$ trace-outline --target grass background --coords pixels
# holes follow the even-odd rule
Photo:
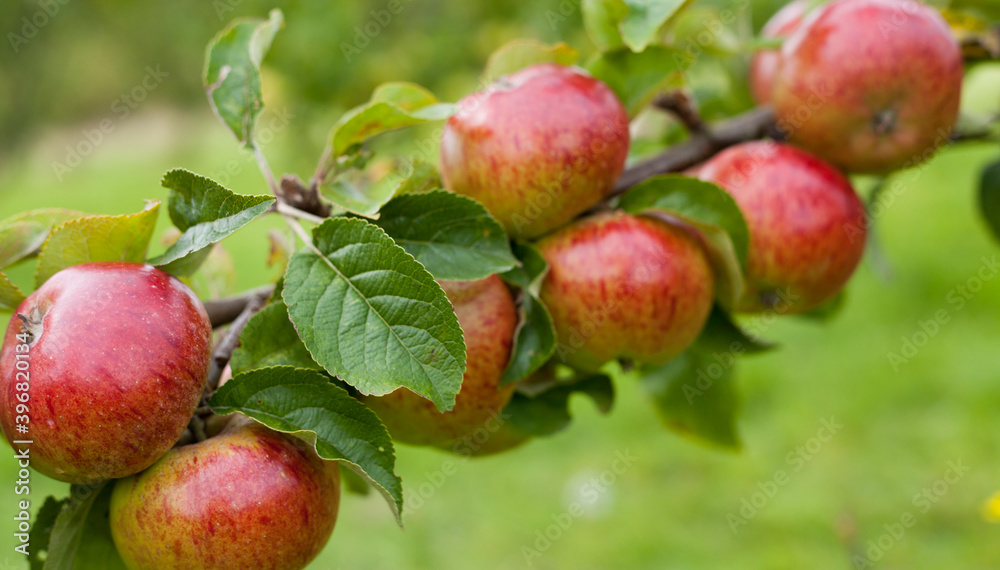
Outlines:
[[[898,175],[901,192],[877,220],[877,233],[892,273],[888,278],[866,261],[850,284],[845,310],[827,325],[786,317],[768,327],[764,335],[782,345],[779,350],[742,360],[736,375],[745,399],[739,425],[745,444],[742,454],[730,454],[700,447],[664,430],[633,377],[616,377],[617,399],[612,415],[602,418],[585,399],[573,400],[574,426],[561,434],[498,457],[460,461],[453,475],[436,475],[451,457],[444,453],[399,446],[398,467],[411,502],[424,482],[434,489],[399,531],[381,497],[345,495],[335,536],[311,568],[412,569],[522,568],[528,566],[523,549],[536,547],[536,536],[580,498],[588,481],[610,468],[618,453],[628,453],[635,461],[530,564],[533,568],[746,569],[845,569],[875,541],[889,546],[873,567],[986,569],[1000,567],[1000,526],[988,524],[980,514],[984,501],[999,489],[1000,401],[1000,278],[989,279],[960,311],[947,295],[976,276],[986,259],[1000,259],[1000,247],[989,236],[976,207],[976,184],[980,168],[998,155],[995,145],[975,144],[946,150],[926,167]],[[133,86],[134,78],[111,85],[109,98],[91,108],[89,119],[34,119],[27,133],[6,133],[19,142],[0,154],[0,218],[29,208],[64,207],[99,213],[137,212],[144,198],[166,198],[158,176],[177,165],[208,175],[235,171],[229,186],[246,194],[266,191],[253,163],[203,108],[174,105],[166,89],[120,124],[80,166],[59,181],[50,166],[102,115],[114,93]],[[265,150],[276,170],[308,174],[328,123],[314,123],[315,114],[302,113]],[[265,265],[268,230],[281,225],[265,218],[224,242],[237,268],[233,291],[255,286],[275,273]],[[951,318],[911,360],[894,371],[887,357],[940,309]],[[790,472],[789,480],[735,533],[727,519],[779,470]],[[996,70],[984,69],[969,82],[966,108],[995,108],[1000,102]],[[0,452],[0,521],[11,521],[18,497],[14,496],[15,460]],[[969,469],[924,512],[913,497],[936,484],[956,461]],[[804,462],[791,464],[788,456],[816,436],[824,419],[844,426]],[[0,568],[24,568],[10,532],[0,532]],[[30,498],[38,506],[48,493],[64,495],[67,487],[35,474]],[[298,99],[273,78],[272,107],[294,106]],[[882,536],[908,512],[916,521],[898,540]],[[12,271],[15,282],[30,283],[30,265]],[[495,35],[525,35],[526,24]],[[169,226],[164,214],[158,234]]]

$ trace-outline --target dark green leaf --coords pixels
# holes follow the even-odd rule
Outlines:
[[[55,227],[49,234],[41,248],[35,274],[36,287],[40,287],[52,275],[69,266],[96,261],[118,261],[141,262],[145,260],[147,249],[155,227],[160,201],[151,201],[146,203],[145,209],[135,214],[112,216],[92,216],[70,220]]]
[[[735,355],[746,354],[755,354],[768,351],[776,347],[773,344],[751,336],[738,326],[724,310],[717,303],[713,308],[706,324],[696,341],[696,346],[704,352],[709,352]]]
[[[675,175],[652,177],[634,188],[621,198],[620,207],[631,213],[663,213],[693,227],[702,237],[717,277],[716,294],[724,306],[731,306],[742,296],[744,288],[744,273],[747,261],[749,242],[749,232],[741,211],[729,194],[714,184],[696,179]]]
[[[269,304],[250,319],[240,335],[240,345],[233,353],[230,363],[234,375],[254,369],[282,365],[290,365],[298,368],[319,369],[320,367],[312,358],[296,332],[288,316],[287,307],[280,299]]]
[[[664,424],[670,429],[684,436],[699,442],[737,451],[741,446],[736,427],[736,417],[739,406],[739,399],[733,379],[734,356],[730,354],[710,355],[696,349],[690,349],[665,365],[648,371],[643,378],[643,385],[648,391]]]
[[[980,206],[982,214],[988,226],[993,233],[994,237],[1000,240],[1000,161],[992,163],[985,168],[981,174],[980,187]]]
[[[25,298],[24,294],[15,284],[14,285],[4,273],[0,272],[0,311],[12,310],[16,309]]]
[[[51,533],[46,560],[44,566],[44,570],[126,570],[126,566],[119,556],[112,540],[109,521],[110,501],[113,485],[105,482],[95,486],[74,485],[70,486],[70,498],[57,517]]]
[[[530,245],[515,243],[514,249],[522,264],[503,274],[503,278],[520,289],[519,304],[519,321],[509,362],[502,378],[502,384],[518,381],[528,376],[540,368],[554,353],[556,346],[556,334],[549,312],[538,296],[542,280],[548,270],[548,265],[537,249]]]
[[[483,75],[483,80],[488,83],[494,81],[500,77],[539,63],[555,63],[561,65],[571,65],[575,63],[579,55],[577,51],[562,42],[553,45],[549,45],[533,39],[515,39],[505,44],[493,52],[487,62]]]
[[[263,58],[269,49],[275,35],[284,22],[281,10],[274,9],[270,12],[268,20],[256,19],[243,19],[234,21],[215,37],[209,45],[205,63],[204,84],[209,100],[216,115],[233,131],[240,143],[249,148],[253,146],[253,132],[256,120],[263,106],[261,87],[260,66]]]
[[[446,191],[439,190],[426,193],[402,195],[390,200],[382,209],[377,224],[400,246],[426,267],[436,279],[451,280],[474,280],[511,269],[518,262],[514,257],[504,230],[482,205],[475,200]]]
[[[176,275],[187,275],[194,272],[210,253],[209,246],[230,235],[266,211],[274,201],[274,197],[261,195],[238,195],[210,179],[183,169],[174,169],[165,174],[161,183],[166,188],[170,189],[168,207],[171,220],[183,234],[161,255],[149,261]]]
[[[396,244],[378,227],[360,219],[335,218],[327,220],[312,232],[318,252],[308,247],[293,255],[287,270],[282,295],[296,329],[315,360],[331,373],[365,394],[382,395],[403,386],[431,400],[441,410],[451,409],[461,384],[466,364],[463,334],[451,305],[444,292],[427,270]]]
[[[85,213],[70,210],[58,209],[43,209],[25,212],[15,215],[0,222],[0,269],[5,268],[37,253],[52,229],[56,226],[67,221],[87,216]]]
[[[651,46],[639,54],[626,49],[598,54],[588,62],[587,67],[590,73],[608,85],[622,102],[629,114],[632,118],[649,103],[655,95],[673,82],[688,63],[682,52],[676,49],[662,46]]]
[[[293,434],[313,444],[320,457],[337,461],[362,477],[382,493],[400,524],[403,501],[401,481],[394,473],[395,458],[393,445],[384,426],[373,412],[319,372],[283,366],[253,370],[236,376],[221,387],[212,397],[210,402],[214,412],[220,414],[240,412],[278,431]]]
[[[551,435],[567,427],[571,421],[569,410],[569,398],[574,393],[581,393],[591,397],[601,414],[609,413],[614,401],[614,391],[612,382],[608,376],[601,374],[592,374],[571,383],[558,385],[535,396],[530,396],[517,391],[503,411],[502,416],[517,432],[534,436],[546,436]]]
[[[831,299],[818,307],[804,313],[796,314],[800,317],[821,322],[827,322],[839,315],[845,305],[846,299],[846,291],[843,290]]]
[[[57,500],[49,495],[35,516],[29,534],[29,545],[27,559],[31,570],[44,570],[44,557],[39,557],[42,552],[47,553],[52,531],[58,516],[70,499]]]

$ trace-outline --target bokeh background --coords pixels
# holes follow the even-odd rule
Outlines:
[[[412,505],[402,532],[379,496],[346,495],[332,541],[311,569],[624,568],[647,569],[841,569],[854,567],[853,556],[869,557],[874,568],[1000,568],[1000,526],[989,524],[981,512],[986,499],[1000,488],[1000,282],[996,268],[1000,252],[975,207],[980,168],[1000,154],[994,142],[949,148],[924,167],[895,175],[896,193],[875,219],[881,256],[869,256],[851,283],[843,311],[828,324],[788,317],[760,327],[781,349],[741,361],[737,373],[744,403],[739,423],[745,449],[736,455],[698,446],[664,429],[634,378],[618,374],[615,410],[603,418],[585,398],[571,402],[576,422],[567,431],[501,456],[473,461],[400,445],[397,464]],[[222,180],[239,193],[267,191],[255,165],[210,113],[199,82],[205,45],[233,16],[262,16],[278,4],[287,21],[264,65],[265,95],[269,110],[260,123],[274,132],[264,151],[276,171],[310,175],[331,125],[344,110],[366,100],[375,84],[406,79],[429,87],[445,100],[455,100],[474,88],[487,55],[510,38],[565,40],[586,55],[594,51],[582,29],[578,0],[516,1],[402,0],[403,9],[372,36],[356,37],[388,0],[342,2],[231,0],[128,3],[105,0],[10,1],[0,3],[0,30],[8,39],[0,49],[0,218],[28,209],[52,206],[115,214],[138,211],[144,199],[165,199],[158,177],[178,165]],[[712,38],[685,77],[710,118],[749,108],[744,79],[750,38],[781,1],[697,0],[676,32],[679,43],[709,29]],[[268,230],[280,225],[264,218],[223,243],[229,257],[201,293],[210,296],[241,291],[276,275],[266,264]],[[967,80],[964,107],[972,113],[996,113],[1000,105],[1000,68],[993,64],[974,67]],[[15,464],[10,451],[0,453],[0,522],[0,529],[13,529]],[[0,532],[0,568],[25,568],[10,531]],[[68,171],[70,155],[105,118],[114,126]],[[36,506],[49,494],[66,495],[67,487],[35,474],[30,498]],[[900,354],[905,339],[924,340],[914,355],[894,368],[888,354]],[[564,529],[551,526],[580,500],[586,511]],[[949,317],[931,336],[917,334],[941,310]],[[382,147],[404,147],[412,134],[383,136]],[[620,455],[629,456],[629,466],[611,478],[606,472]],[[29,263],[11,272],[16,283],[31,283]],[[718,10],[736,9],[736,23],[721,25]],[[960,287],[975,288],[960,307],[954,298]],[[28,38],[23,19],[45,21]],[[650,147],[677,132],[659,128]],[[858,191],[869,192],[874,181],[857,179]],[[344,41],[361,51],[345,57]],[[823,425],[840,425],[829,438]]]

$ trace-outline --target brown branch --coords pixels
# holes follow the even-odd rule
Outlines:
[[[612,197],[621,195],[629,189],[649,178],[657,175],[682,171],[706,160],[724,148],[769,135],[777,135],[773,112],[770,107],[758,107],[726,121],[707,126],[703,132],[693,134],[690,138],[650,158],[644,160],[626,169],[618,181],[612,193]]]
[[[658,95],[653,101],[653,105],[671,114],[681,122],[690,134],[701,134],[707,132],[707,126],[700,114],[697,103],[689,90],[680,89]]]
[[[242,310],[230,326],[223,337],[216,346],[212,355],[206,385],[206,394],[211,394],[217,389],[223,370],[230,360],[234,351],[239,343],[239,337],[250,318],[262,308],[266,302],[268,296],[254,295],[249,297]]]
[[[266,300],[272,293],[275,285],[267,285],[248,291],[238,296],[204,302],[213,329],[230,323],[237,319],[252,299],[261,299]]]

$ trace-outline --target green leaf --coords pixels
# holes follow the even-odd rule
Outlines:
[[[61,223],[88,215],[77,211],[61,209],[40,209],[21,213],[10,217],[0,222],[0,270],[36,254],[53,228]]]
[[[382,209],[377,224],[401,247],[427,268],[436,279],[451,280],[474,280],[511,269],[519,262],[514,257],[507,237],[502,227],[478,201],[446,191],[438,190],[426,193],[402,195],[390,200]]]
[[[399,184],[395,195],[412,194],[426,192],[437,189],[442,187],[440,176],[435,166],[432,164],[420,159],[414,159],[409,165],[409,172]]]
[[[164,175],[161,185],[169,189],[168,207],[171,220],[183,234],[161,255],[149,261],[176,275],[188,275],[194,272],[210,253],[209,246],[232,234],[267,210],[274,201],[274,197],[261,195],[238,195],[210,179],[183,169],[174,169]]]
[[[775,348],[774,344],[751,336],[736,324],[726,312],[717,303],[713,307],[705,326],[696,341],[697,349],[707,352],[736,355],[745,354],[755,354],[769,351]]]
[[[743,215],[731,196],[715,184],[678,175],[666,175],[651,178],[636,186],[621,198],[620,207],[629,213],[663,213],[693,227],[703,238],[717,279],[716,288],[717,297],[724,306],[732,306],[742,295],[745,287],[744,280],[749,244],[749,232]]]
[[[622,102],[631,117],[635,116],[660,92],[670,84],[686,66],[687,61],[681,51],[674,48],[659,46],[650,46],[640,53],[635,53],[627,49],[597,54],[588,62],[587,68],[590,73],[608,85]]]
[[[796,314],[798,317],[823,323],[833,320],[843,309],[846,303],[846,290],[842,290],[836,296],[817,307],[806,312]]]
[[[230,363],[234,375],[254,369],[283,365],[287,365],[308,369],[319,369],[320,367],[312,358],[296,332],[289,318],[285,303],[279,300],[269,304],[250,319],[239,337],[239,346],[233,353]]]
[[[52,531],[58,516],[70,499],[57,500],[49,495],[35,516],[29,534],[29,547],[27,557],[30,570],[44,570],[44,557],[39,557],[42,552],[47,553]]]
[[[1000,161],[989,164],[982,172],[980,182],[980,209],[985,220],[994,237],[1000,240]]]
[[[401,481],[394,473],[395,458],[393,445],[386,429],[373,412],[319,372],[281,366],[254,370],[238,375],[222,386],[212,397],[210,403],[214,412],[220,414],[240,412],[278,431],[293,434],[311,443],[321,458],[337,461],[362,477],[382,493],[400,524],[403,501]]]
[[[282,294],[295,327],[314,359],[328,371],[365,394],[382,395],[403,386],[431,400],[442,411],[451,409],[461,384],[466,364],[464,338],[456,316],[444,292],[428,271],[388,237],[380,228],[360,219],[335,218],[327,220],[313,230],[316,251],[307,247],[293,255],[287,270]]]
[[[510,359],[502,377],[502,385],[526,378],[544,365],[554,353],[556,346],[556,334],[549,312],[538,296],[542,281],[548,270],[548,265],[537,249],[530,245],[515,243],[514,249],[522,264],[501,275],[505,280],[521,289],[518,301],[519,321],[515,334]]]
[[[583,0],[582,4],[583,20],[586,31],[593,42],[601,51],[608,51],[624,47],[624,43],[619,28],[619,24],[629,12],[628,5],[622,0]]]
[[[550,45],[533,39],[515,39],[505,44],[492,53],[487,62],[483,75],[483,80],[487,83],[492,82],[502,76],[539,63],[555,63],[561,65],[571,65],[575,63],[579,55],[577,51],[562,42]]]
[[[47,555],[44,566],[44,570],[126,570],[126,566],[118,554],[111,537],[109,517],[110,501],[113,485],[104,482],[96,486],[71,485],[70,490],[70,497],[56,519],[51,534],[47,549]]]
[[[235,20],[215,37],[209,45],[205,62],[204,85],[214,113],[233,131],[239,141],[247,148],[253,147],[253,133],[256,120],[263,107],[260,70],[261,61],[269,49],[274,36],[283,24],[283,16],[280,10],[275,9],[270,12],[268,20],[256,19],[245,19]]]
[[[364,496],[369,494],[371,490],[371,486],[367,481],[352,470],[346,467],[341,463],[339,467],[343,486],[348,492]]]
[[[654,40],[659,30],[691,0],[623,0],[628,8],[628,12],[620,22],[619,27],[624,42],[633,52],[641,52]]]
[[[457,110],[455,105],[440,103],[429,91],[415,84],[398,82],[385,84],[378,87],[368,102],[349,111],[335,124],[331,136],[331,146],[334,158],[343,155],[352,147],[382,133],[431,121],[447,119]]]
[[[516,391],[511,400],[503,410],[502,416],[517,432],[534,436],[548,436],[567,428],[572,419],[569,410],[569,398],[574,393],[581,393],[590,397],[603,415],[609,413],[614,401],[614,390],[610,377],[602,374],[593,374],[568,384],[560,384],[535,396],[530,396]]]
[[[670,429],[697,442],[738,451],[741,446],[736,427],[739,399],[733,380],[733,367],[735,360],[734,355],[710,355],[697,349],[690,349],[665,365],[648,371],[641,381],[652,398],[663,423]]]
[[[15,310],[25,298],[24,294],[15,284],[14,285],[4,273],[0,272],[0,311]]]
[[[390,200],[405,181],[407,176],[400,177],[390,174],[372,182],[366,181],[363,176],[348,176],[342,175],[331,181],[324,182],[320,187],[321,194],[336,205],[352,213],[371,218],[375,217],[384,204]]]
[[[66,267],[84,263],[100,261],[112,261],[143,262],[155,227],[160,201],[147,201],[145,209],[135,214],[112,216],[91,216],[67,221],[55,227],[50,233],[41,248],[35,274],[35,283],[38,288],[50,277]]]

